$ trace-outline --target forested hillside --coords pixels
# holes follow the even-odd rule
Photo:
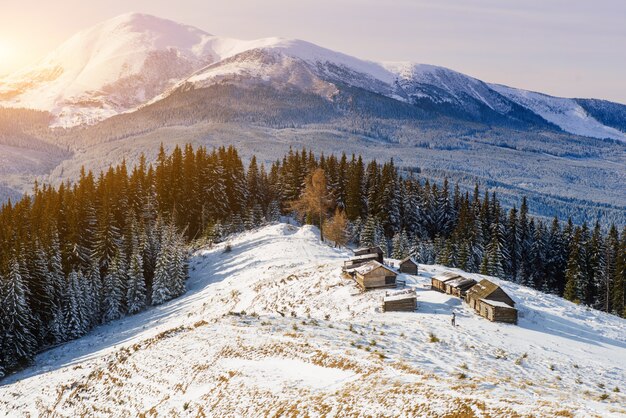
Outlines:
[[[97,175],[84,171],[76,183],[53,187],[36,185],[32,196],[5,205],[0,213],[0,271],[1,291],[0,324],[1,368],[7,372],[28,363],[38,350],[81,336],[94,326],[155,305],[182,294],[187,273],[185,241],[202,240],[216,241],[229,234],[270,222],[297,209],[303,220],[328,228],[335,242],[351,241],[358,245],[380,245],[388,256],[400,258],[412,253],[420,262],[441,264],[508,279],[625,317],[626,231],[619,234],[615,226],[578,226],[555,219],[549,224],[529,216],[525,198],[518,209],[504,210],[495,194],[479,190],[464,193],[444,180],[441,184],[423,182],[409,175],[402,175],[393,163],[364,162],[360,156],[315,156],[311,151],[292,151],[266,168],[253,157],[246,169],[235,147],[210,150],[188,146],[167,153],[162,146],[155,165],[147,165],[143,159],[131,170],[123,163]],[[316,191],[324,203],[318,213],[297,201]]]

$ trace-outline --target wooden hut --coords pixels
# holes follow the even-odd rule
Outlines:
[[[370,255],[376,255],[376,261],[377,261],[382,264],[384,260],[383,259],[384,254],[381,248],[377,246],[373,246],[375,247],[364,247],[353,250],[354,255],[353,259],[359,257],[359,256]]]
[[[388,287],[396,287],[396,281],[397,273],[393,270],[376,261],[371,261],[363,265],[354,269],[355,279],[358,285],[364,290]]]
[[[344,262],[343,270],[349,273],[353,273],[354,269],[362,265],[371,261],[378,261],[379,258],[377,254],[364,254],[357,256],[351,258],[351,259]]]
[[[410,257],[408,257],[400,261],[399,266],[399,272],[414,275],[418,275],[418,264]]]
[[[437,274],[431,278],[431,289],[438,290],[445,293],[446,291],[445,282],[461,277],[457,273],[445,272],[446,273]]]
[[[503,302],[486,299],[480,299],[480,315],[494,322],[503,322],[517,324],[517,309]]]
[[[467,278],[460,276],[456,278],[445,282],[445,288],[446,293],[460,298],[464,298],[467,291],[477,283],[474,279]]]
[[[477,312],[482,316],[492,321],[517,323],[517,311],[514,307],[515,303],[512,298],[505,293],[498,285],[488,280],[484,279],[469,289],[466,294],[465,298],[467,303]]]
[[[383,299],[383,303],[382,308],[383,312],[400,311],[406,311],[411,312],[415,311],[417,304],[417,297],[415,291],[412,289],[408,290],[393,292],[387,292]]]
[[[515,302],[497,285],[489,280],[484,279],[469,289],[466,294],[466,301],[471,307],[477,311],[480,309],[480,300],[485,299],[503,302],[510,306],[514,306]]]

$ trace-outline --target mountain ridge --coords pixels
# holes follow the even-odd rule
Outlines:
[[[298,39],[266,38],[246,41],[216,36],[193,27],[141,13],[129,13],[100,23],[73,36],[33,68],[16,73],[0,82],[0,106],[31,108],[50,111],[54,117],[53,127],[69,127],[96,123],[118,114],[130,112],[164,98],[181,87],[196,88],[224,82],[281,82],[319,95],[332,102],[338,83],[359,88],[400,101],[437,110],[441,114],[451,114],[484,123],[500,118],[520,120],[530,126],[560,130],[577,135],[626,141],[626,105],[604,101],[605,106],[598,106],[599,100],[561,98],[489,83],[447,68],[413,62],[378,62],[360,59]],[[77,58],[83,64],[73,65],[68,52],[84,51]]]

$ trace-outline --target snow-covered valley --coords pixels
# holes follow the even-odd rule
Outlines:
[[[353,416],[620,416],[626,413],[626,320],[574,305],[559,298],[494,278],[517,303],[520,314],[519,325],[497,324],[478,317],[459,299],[430,290],[430,277],[445,267],[420,265],[419,276],[403,276],[419,295],[416,313],[382,313],[380,307],[384,290],[360,293],[354,283],[341,275],[341,265],[350,252],[319,243],[315,228],[275,224],[230,239],[231,252],[224,252],[225,244],[194,252],[187,294],[166,304],[98,328],[86,336],[38,355],[33,366],[0,382],[0,415],[19,416]],[[452,312],[456,313],[458,327],[449,325]]]

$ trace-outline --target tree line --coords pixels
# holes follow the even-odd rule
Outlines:
[[[234,146],[209,150],[188,145],[168,152],[162,146],[153,165],[143,158],[130,171],[124,162],[96,176],[84,170],[74,184],[64,183],[57,187],[35,185],[33,193],[14,203],[8,202],[0,211],[0,372],[4,373],[28,364],[36,352],[83,335],[95,326],[170,300],[184,292],[188,272],[186,243],[200,239],[213,243],[232,233],[240,232],[279,219],[281,215],[300,214],[303,220],[318,225],[336,244],[380,245],[388,256],[400,258],[411,254],[423,263],[436,263],[497,276],[560,295],[618,315],[626,315],[624,300],[626,230],[619,235],[614,225],[604,234],[600,225],[578,226],[555,219],[550,223],[529,216],[525,198],[519,208],[503,209],[495,194],[481,193],[477,185],[473,194],[451,190],[447,181],[437,185],[398,170],[392,161],[365,163],[360,156],[315,156],[310,150],[292,151],[266,166],[252,157],[246,167]]]

